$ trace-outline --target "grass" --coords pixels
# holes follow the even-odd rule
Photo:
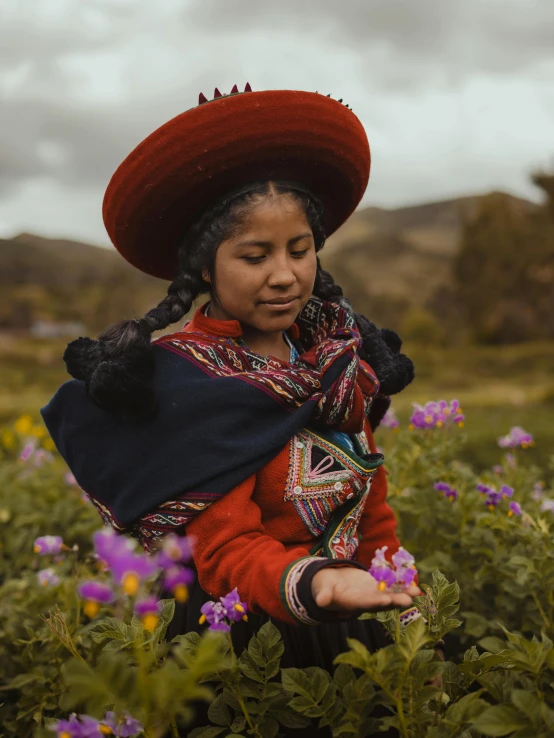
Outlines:
[[[554,343],[543,342],[491,347],[470,346],[449,348],[407,343],[403,350],[415,361],[417,379],[392,401],[401,422],[407,422],[414,402],[424,403],[429,400],[459,398],[466,416],[466,430],[468,441],[464,456],[478,468],[488,467],[497,462],[500,453],[496,443],[497,436],[506,434],[512,425],[520,425],[535,436],[537,446],[525,452],[537,465],[546,468],[554,451]],[[0,373],[2,380],[0,391],[0,425],[9,423],[26,412],[39,421],[39,410],[63,382],[69,380],[62,359],[67,340],[40,340],[2,336],[0,340]]]

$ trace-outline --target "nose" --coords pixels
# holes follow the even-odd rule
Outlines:
[[[288,288],[296,282],[296,276],[293,269],[292,258],[287,254],[278,256],[273,259],[272,268],[268,280],[268,286],[275,288]]]

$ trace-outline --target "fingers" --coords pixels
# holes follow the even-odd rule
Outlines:
[[[394,594],[392,597],[392,601],[395,606],[404,607],[409,607],[413,602],[412,597],[404,593]]]

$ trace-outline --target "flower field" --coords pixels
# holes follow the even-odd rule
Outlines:
[[[0,664],[0,736],[100,737],[105,736],[276,736],[294,728],[329,726],[334,736],[368,736],[393,725],[403,738],[474,738],[480,736],[546,737],[554,735],[554,549],[551,542],[554,529],[553,456],[549,467],[538,469],[528,459],[534,447],[533,428],[508,427],[492,439],[498,448],[494,465],[484,470],[465,462],[466,433],[473,421],[456,400],[415,405],[406,423],[389,413],[376,437],[389,469],[389,499],[397,514],[403,547],[392,571],[379,551],[371,567],[382,588],[404,586],[412,579],[414,558],[424,595],[415,602],[423,618],[407,619],[393,611],[377,616],[391,632],[391,644],[373,656],[355,640],[337,660],[333,675],[318,669],[280,669],[283,648],[278,631],[267,623],[241,655],[232,650],[234,624],[248,616],[248,605],[235,590],[198,612],[200,634],[190,633],[167,642],[165,635],[176,601],[185,601],[194,574],[190,567],[190,548],[203,542],[169,538],[156,557],[147,558],[129,538],[117,536],[100,525],[100,518],[54,449],[42,425],[26,415],[0,430]],[[204,728],[186,729],[199,705],[209,706]],[[444,641],[444,661],[435,647]]]

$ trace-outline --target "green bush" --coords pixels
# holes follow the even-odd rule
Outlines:
[[[452,423],[430,429],[384,428],[377,434],[389,468],[390,501],[398,514],[401,542],[416,557],[424,594],[416,603],[423,616],[405,627],[396,612],[362,616],[379,618],[392,634],[392,644],[372,655],[356,640],[349,641],[349,650],[338,657],[333,675],[319,669],[280,669],[283,644],[274,625],[266,623],[241,655],[234,654],[228,632],[187,633],[167,643],[165,634],[175,603],[165,599],[153,621],[134,612],[137,598],[158,592],[159,580],[145,577],[136,591],[113,583],[92,548],[91,535],[100,528],[98,515],[74,483],[43,430],[28,418],[22,418],[1,434],[0,495],[1,548],[0,553],[0,703],[2,736],[51,736],[50,725],[74,712],[100,719],[98,736],[119,730],[104,716],[111,711],[122,720],[128,714],[140,722],[143,736],[159,738],[186,730],[199,700],[209,703],[207,727],[190,731],[192,738],[219,736],[277,736],[288,728],[330,726],[333,736],[368,736],[394,726],[403,738],[468,738],[476,736],[552,736],[554,732],[554,555],[551,544],[554,519],[549,499],[554,496],[545,473],[527,463],[522,448],[499,452],[498,466],[478,476],[470,465],[461,461],[465,432]],[[116,599],[91,611],[79,595],[78,585],[86,580],[111,583]],[[33,551],[35,538],[46,535],[62,535],[65,548],[45,557]],[[493,504],[476,489],[478,484],[499,490]],[[448,495],[434,488],[440,481],[456,492]],[[444,639],[446,658],[443,662],[435,647]],[[501,486],[515,490],[512,497],[501,497]],[[47,578],[37,573],[51,568]]]

